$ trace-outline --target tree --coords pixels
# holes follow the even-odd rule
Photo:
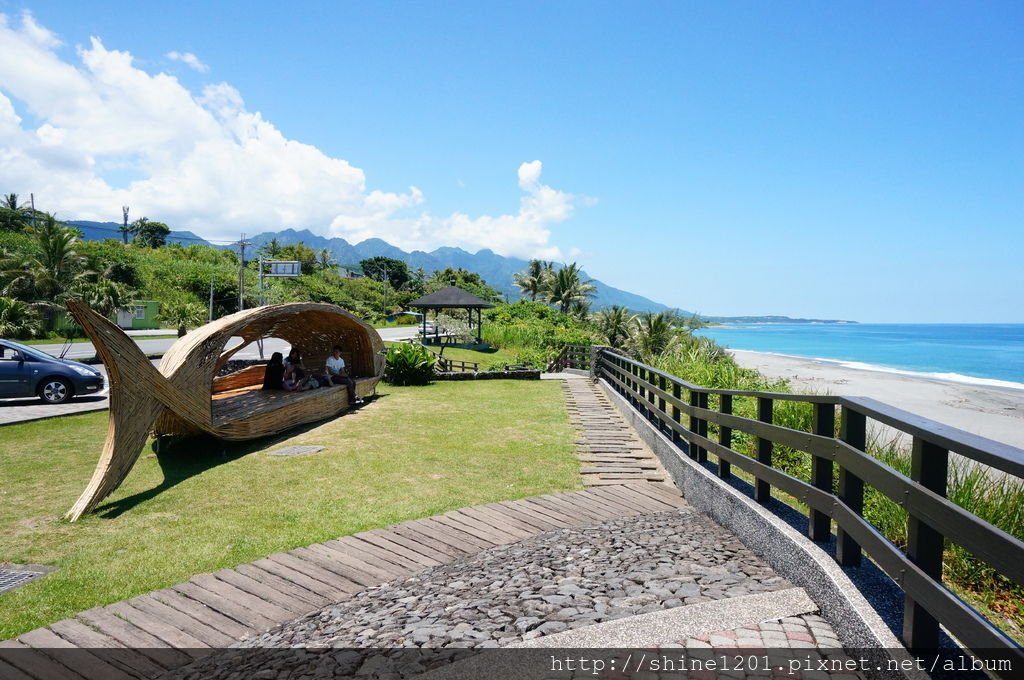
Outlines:
[[[38,312],[24,302],[6,297],[0,297],[0,337],[19,339],[26,339],[43,334],[43,324]]]
[[[176,298],[161,304],[159,319],[163,322],[177,327],[178,338],[186,335],[188,327],[201,325],[206,319],[207,310],[200,303],[184,298]]]
[[[270,241],[265,244],[258,249],[257,253],[262,256],[268,259],[278,259],[281,253],[282,248],[276,237],[272,237]]]
[[[360,267],[365,275],[378,281],[387,282],[396,290],[401,289],[411,278],[408,266],[404,261],[382,256],[377,256],[359,261]]]
[[[131,301],[134,292],[125,284],[101,277],[96,283],[84,284],[78,287],[74,294],[79,297],[95,311],[106,317],[110,317],[119,310],[127,307]]]
[[[596,321],[598,328],[603,335],[607,345],[619,349],[624,348],[629,340],[631,328],[635,322],[636,316],[630,314],[627,308],[617,305],[603,310],[596,315]]]
[[[525,295],[529,295],[531,301],[536,301],[537,297],[543,293],[547,287],[552,271],[553,265],[549,262],[543,262],[538,259],[533,259],[528,262],[528,267],[526,271],[515,274],[513,278],[515,283]]]
[[[18,195],[11,193],[3,196],[0,202],[0,231],[20,231],[24,229],[27,223],[26,218],[29,211],[25,207],[18,204]]]
[[[583,279],[581,270],[576,262],[568,265],[564,265],[552,275],[549,281],[546,293],[548,302],[557,305],[561,313],[567,313],[574,301],[585,300],[593,295],[595,291],[594,285],[588,280]]]
[[[165,224],[161,222],[150,221],[145,216],[132,223],[130,230],[134,237],[132,242],[143,247],[158,248],[163,247],[170,232],[170,228]]]
[[[674,326],[675,318],[671,312],[663,312],[656,314],[648,312],[635,319],[631,343],[637,354],[643,359],[648,359],[659,356],[673,347],[678,341],[678,334]]]
[[[335,267],[335,263],[328,248],[322,248],[317,255],[317,265],[319,270],[323,271],[331,269]]]
[[[317,255],[314,250],[301,241],[300,242],[281,247],[278,252],[279,259],[297,261],[300,263],[301,273],[305,275],[313,274],[317,269]]]
[[[89,273],[85,269],[85,259],[78,251],[79,239],[76,231],[67,228],[56,220],[52,214],[47,214],[42,225],[34,231],[33,252],[26,257],[16,260],[9,259],[4,262],[5,275],[4,295],[13,290],[20,290],[38,300],[53,302],[61,298],[69,287],[87,277]]]

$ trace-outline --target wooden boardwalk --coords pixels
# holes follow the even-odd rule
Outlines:
[[[410,575],[422,569],[558,528],[596,524],[609,519],[670,510],[686,503],[672,487],[640,481],[464,508],[428,518],[406,522],[268,556],[250,564],[196,576],[181,584],[89,611],[0,643],[0,650],[32,648],[43,650],[41,654],[0,654],[0,678],[81,680],[135,679],[155,677],[203,655],[203,649],[223,647],[339,601],[364,588]],[[68,648],[105,649],[103,653],[78,655],[72,668],[61,663],[59,650]]]
[[[579,430],[579,436],[576,442],[578,454],[583,464],[581,472],[586,487],[622,484],[626,482],[641,481],[670,483],[666,473],[653,453],[592,381],[586,377],[570,373],[557,374],[561,382],[566,399],[570,420]]]

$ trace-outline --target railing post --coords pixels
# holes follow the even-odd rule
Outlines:
[[[728,448],[732,448],[732,429],[724,426],[719,426],[719,444]],[[729,461],[725,460],[720,456],[718,462],[718,474],[720,478],[726,479],[731,476],[731,465]],[[732,413],[732,395],[722,394],[720,397],[720,412],[727,415]]]
[[[689,417],[688,429],[690,432],[697,433],[699,429],[697,423],[697,416],[692,413]],[[691,388],[689,390],[689,405],[695,407],[699,405],[699,394]],[[692,442],[689,442],[689,454],[692,459],[697,460],[699,456],[699,447]]]
[[[772,463],[773,444],[771,440],[761,437],[757,437],[757,461],[770,467]],[[758,397],[758,420],[769,424],[773,422],[773,400],[765,397]],[[771,486],[767,481],[755,478],[754,500],[761,503],[768,503],[771,499]]]
[[[667,415],[666,410],[666,402],[664,396],[659,395],[658,400],[659,415],[660,429],[663,431],[668,427],[664,419]],[[667,385],[665,376],[659,374],[658,379],[658,388],[664,393],[666,390]]]
[[[708,432],[708,421],[701,417],[698,421],[698,434],[706,439]],[[698,405],[700,408],[707,409],[709,396],[707,392],[698,392]],[[704,447],[698,447],[698,462],[707,462],[707,449]]]
[[[674,381],[673,382],[673,395],[676,400],[681,401],[682,399],[682,388],[680,384]],[[681,413],[677,405],[673,405],[672,410],[672,419],[677,424],[681,424]],[[672,437],[673,442],[678,445],[682,440],[681,435],[673,428]]]
[[[941,583],[942,577],[944,536],[939,532],[911,514],[908,525],[907,557],[927,574]],[[912,448],[911,479],[945,498],[947,490],[949,455],[948,450],[914,436]],[[911,652],[937,649],[939,640],[939,622],[911,598],[907,596],[904,603],[903,641]]]
[[[840,429],[840,439],[854,448],[864,452],[866,446],[866,417],[844,405],[841,410]],[[840,465],[839,474],[839,497],[849,508],[859,515],[863,513],[863,481]],[[862,552],[858,543],[840,526],[837,531],[836,559],[841,566],[856,566],[860,564]]]
[[[835,435],[835,404],[814,403],[813,408],[813,430],[814,434],[832,439]],[[825,458],[812,454],[811,463],[811,484],[817,488],[831,494],[833,490],[833,464],[831,459]],[[808,537],[814,541],[827,541],[831,536],[831,517],[826,513],[811,508],[808,527]]]

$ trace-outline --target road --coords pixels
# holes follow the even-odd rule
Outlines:
[[[106,391],[102,393],[75,398],[63,405],[46,405],[36,398],[10,399],[0,400],[0,426],[10,424],[104,409],[108,408],[108,397]],[[176,339],[146,339],[138,335],[137,344],[145,354],[162,354],[174,343]],[[399,341],[416,336],[416,327],[398,327],[377,330],[384,341]],[[88,359],[96,355],[92,343],[78,343],[73,345],[65,357],[71,359]],[[290,347],[281,339],[270,339],[264,342],[264,356],[269,357],[272,352],[279,351],[286,354]],[[259,348],[253,345],[240,351],[234,357],[241,359],[259,359]],[[34,348],[58,357],[63,346],[59,344],[35,345]],[[229,348],[237,345],[241,338],[235,338],[228,344]],[[103,365],[96,366],[105,374]],[[156,366],[160,361],[153,361]]]

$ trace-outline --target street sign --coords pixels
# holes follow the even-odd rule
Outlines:
[[[269,272],[267,275],[271,277],[298,277],[301,273],[301,266],[299,261],[293,261],[269,260],[265,263],[269,265]]]

